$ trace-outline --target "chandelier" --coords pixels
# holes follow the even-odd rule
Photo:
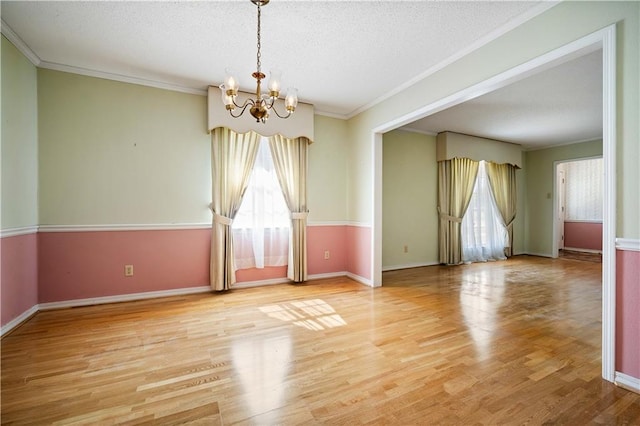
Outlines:
[[[262,94],[261,89],[261,83],[265,76],[261,71],[261,7],[268,4],[269,0],[251,0],[257,7],[257,61],[256,70],[251,76],[256,80],[255,98],[249,98],[241,105],[236,102],[239,84],[231,71],[227,68],[224,84],[220,85],[222,100],[231,116],[235,118],[242,116],[246,109],[250,106],[249,113],[259,122],[265,123],[269,117],[269,112],[272,111],[280,118],[286,119],[292,115],[297,105],[297,89],[293,88],[289,88],[284,102],[286,112],[282,115],[277,111],[275,103],[280,94],[280,78],[281,72],[278,70],[271,70],[268,85],[268,93]],[[239,108],[239,113],[234,114],[235,108]]]

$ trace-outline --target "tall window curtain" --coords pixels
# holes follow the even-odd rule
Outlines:
[[[479,163],[468,158],[455,158],[438,162],[438,202],[439,224],[439,262],[443,264],[458,264],[462,262],[461,222],[466,211],[472,194],[477,174]]]
[[[235,272],[233,242],[231,226],[242,201],[256,157],[259,145],[259,135],[254,132],[239,134],[227,128],[217,128],[212,131],[211,163],[212,167],[212,206],[213,215],[211,249],[210,276],[210,284],[213,289],[219,291],[228,289],[235,281]]]
[[[486,169],[493,194],[496,206],[500,214],[502,225],[506,228],[508,237],[508,244],[505,248],[505,256],[510,257],[513,253],[513,222],[516,216],[517,199],[516,182],[516,166],[509,164],[498,164],[487,162]]]
[[[287,265],[289,248],[289,242],[290,214],[277,177],[270,150],[268,138],[261,137],[257,156],[241,206],[238,211],[232,225],[233,233],[235,261],[236,269],[256,268],[260,269],[266,266],[280,266]]]
[[[461,225],[462,247],[462,261],[466,263],[473,262],[484,262],[492,260],[505,260],[505,247],[507,239],[507,231],[503,225],[493,197],[486,170],[486,162],[481,160],[479,167],[473,193]]]
[[[288,207],[291,213],[291,225],[288,270],[288,278],[296,282],[306,281],[307,275],[306,225],[308,216],[307,201],[307,172],[309,139],[302,137],[294,139],[286,138],[280,135],[276,135],[269,138],[271,151],[278,178]]]

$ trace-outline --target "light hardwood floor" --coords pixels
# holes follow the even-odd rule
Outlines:
[[[579,261],[519,256],[504,262],[448,267],[437,266],[384,273],[384,286],[375,290],[345,278],[322,280],[300,285],[280,285],[231,291],[225,294],[206,294],[41,312],[1,340],[1,418],[3,424],[423,424],[640,424],[640,396],[600,379],[601,300],[600,264]]]

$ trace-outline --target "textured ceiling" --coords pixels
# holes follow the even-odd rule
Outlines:
[[[597,139],[602,137],[602,50],[597,50],[538,73],[525,79],[412,123],[404,128],[434,134],[445,131],[449,131],[517,143],[529,148],[540,146]]]
[[[488,1],[301,1],[272,0],[262,11],[262,56],[263,72],[276,67],[283,71],[283,87],[297,86],[301,101],[314,104],[317,112],[340,117],[350,117],[454,60],[553,6],[552,2]],[[209,85],[220,85],[226,68],[233,68],[240,80],[241,89],[252,91],[256,85],[250,75],[255,70],[256,40],[256,7],[248,0],[229,1],[177,2],[156,1],[30,2],[2,1],[3,33],[11,35],[33,53],[32,60],[42,67],[94,75],[200,93]],[[533,90],[522,89],[531,105],[530,112],[538,113],[536,96],[545,90],[544,83]],[[434,131],[443,127],[424,122],[413,127]],[[485,117],[477,130],[497,129]],[[519,116],[527,115],[521,100]],[[567,135],[562,142],[574,140],[575,135]],[[495,132],[492,136],[500,139],[501,133]],[[470,126],[466,132],[477,133]]]

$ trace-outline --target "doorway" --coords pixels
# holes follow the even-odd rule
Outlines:
[[[373,221],[371,252],[371,265],[372,287],[382,286],[382,134],[414,121],[504,86],[525,77],[535,69],[544,66],[585,49],[602,48],[603,62],[603,157],[604,179],[602,296],[602,377],[610,382],[614,382],[615,364],[615,319],[616,297],[615,288],[616,268],[615,261],[616,167],[616,26],[612,25],[504,72],[485,81],[462,90],[374,128],[371,132],[373,173],[372,203]]]

